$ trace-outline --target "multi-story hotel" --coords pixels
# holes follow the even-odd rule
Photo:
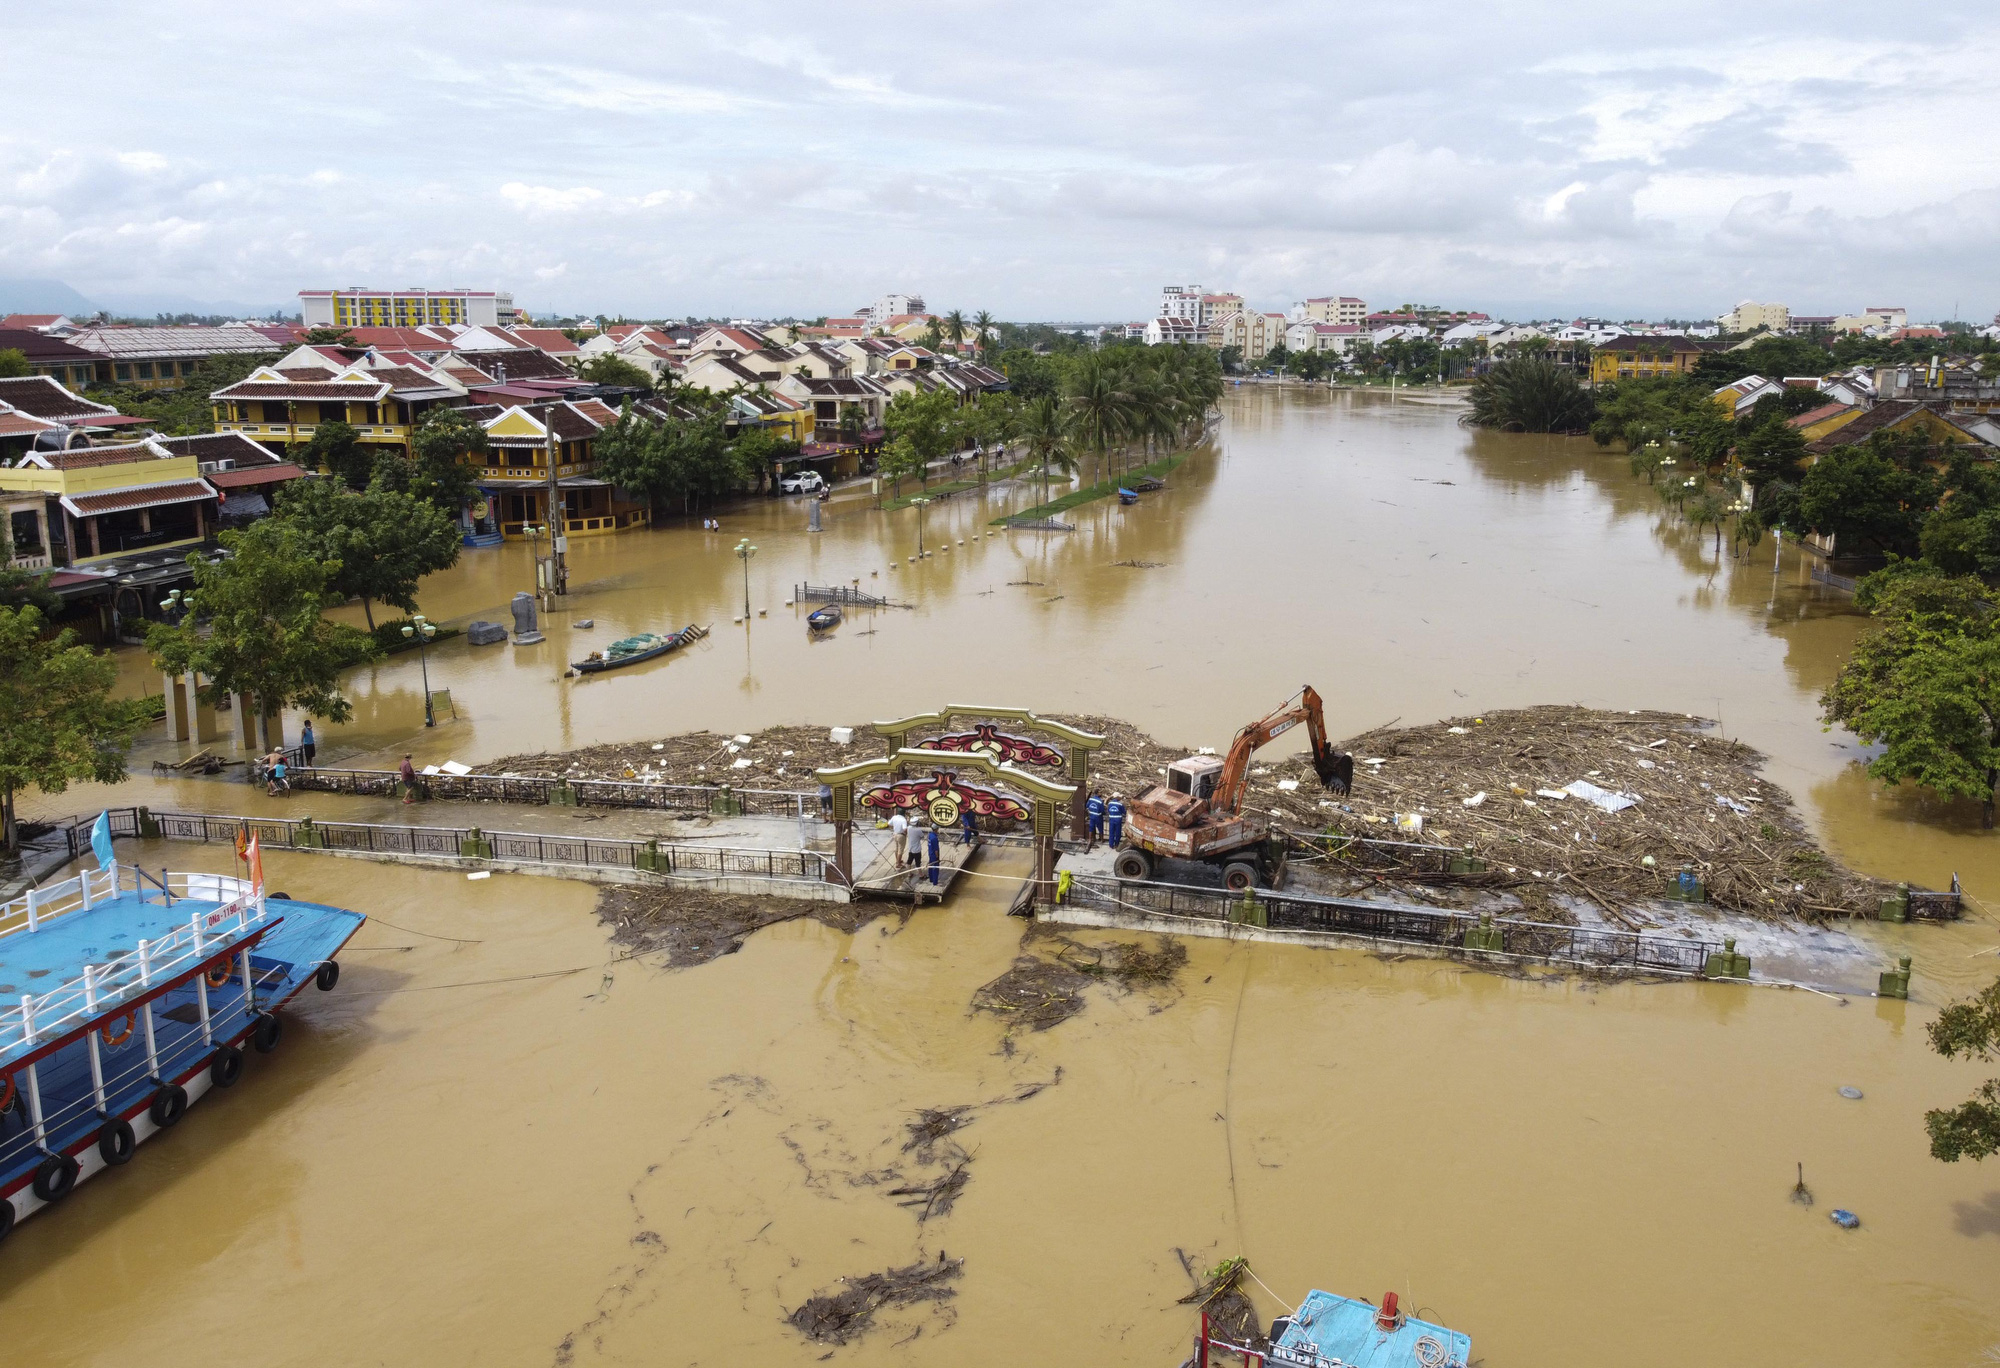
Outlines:
[[[452,290],[379,290],[353,287],[339,290],[303,290],[299,294],[303,324],[307,327],[394,327],[409,328],[440,325],[511,326],[519,317],[510,293],[456,289]]]

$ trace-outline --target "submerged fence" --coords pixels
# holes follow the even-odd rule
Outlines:
[[[1516,956],[1610,969],[1701,976],[1711,956],[1725,951],[1722,941],[1498,919],[1483,921],[1478,915],[1406,905],[1258,890],[1248,898],[1209,888],[1081,876],[1072,881],[1067,902],[1109,913],[1153,914],[1282,929],[1354,936],[1381,941],[1458,949],[1484,949]],[[1497,939],[1469,946],[1467,932],[1480,932]]]
[[[142,807],[110,810],[113,835],[232,844],[242,835],[256,834],[262,848],[509,861],[601,869],[637,870],[686,877],[829,882],[832,858],[818,851],[763,849],[661,841],[489,831],[474,827],[434,827],[193,813],[153,812]],[[77,817],[50,824],[67,835],[73,857],[88,851],[92,818]]]

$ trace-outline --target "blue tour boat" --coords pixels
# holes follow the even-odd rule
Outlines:
[[[137,1145],[175,1124],[210,1088],[233,1086],[243,1073],[243,1045],[269,1054],[283,1033],[279,1009],[309,982],[329,991],[339,979],[338,953],[366,919],[350,911],[273,896],[237,877],[198,873],[153,875],[114,861],[0,906],[0,1240],[22,1219],[54,1203],[104,1168],[129,1162]]]
[[[1295,1365],[1299,1368],[1467,1368],[1470,1362],[1470,1336],[1407,1314],[1399,1308],[1397,1293],[1387,1293],[1380,1307],[1365,1301],[1313,1289],[1295,1312],[1273,1321],[1269,1334],[1253,1344],[1238,1344],[1212,1333],[1206,1314],[1189,1364],[1194,1368],[1221,1368],[1226,1358],[1238,1364]]]

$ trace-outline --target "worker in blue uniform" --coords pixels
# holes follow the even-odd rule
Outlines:
[[[1088,798],[1086,806],[1089,834],[1093,841],[1103,839],[1106,810],[1104,799],[1100,793],[1094,792]]]
[[[1126,808],[1121,799],[1114,797],[1105,809],[1109,824],[1109,844],[1114,847],[1119,844],[1126,815]]]
[[[934,886],[939,883],[940,873],[940,845],[938,827],[934,824],[927,829],[927,847],[929,880]]]

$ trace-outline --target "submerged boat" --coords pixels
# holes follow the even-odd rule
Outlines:
[[[809,629],[816,631],[825,631],[839,624],[843,618],[843,610],[839,604],[829,604],[813,611],[806,619]]]
[[[1470,1362],[1470,1336],[1406,1314],[1399,1307],[1397,1293],[1387,1293],[1380,1308],[1366,1301],[1315,1290],[1308,1294],[1297,1310],[1272,1322],[1268,1336],[1254,1336],[1254,1343],[1240,1343],[1213,1332],[1206,1314],[1190,1363],[1200,1368],[1221,1368],[1225,1362],[1295,1365],[1299,1368],[1467,1368]]]
[[[1141,478],[1133,483],[1132,488],[1139,493],[1153,492],[1162,490],[1166,487],[1164,479],[1154,476],[1147,476]]]
[[[211,1089],[231,1087],[244,1075],[244,1046],[270,1054],[282,1036],[281,1008],[309,982],[330,991],[340,979],[336,955],[366,920],[358,913],[266,894],[246,880],[210,874],[163,874],[159,880],[130,865],[111,863],[0,906],[0,1000],[12,1004],[0,1011],[0,1240],[21,1220],[57,1202],[104,1168],[128,1163],[138,1145],[172,1126]]]
[[[1136,504],[1139,500],[1139,494],[1131,489],[1122,487],[1117,490],[1119,502],[1124,505]]]
[[[593,651],[584,660],[573,663],[573,668],[580,673],[595,673],[637,663],[660,656],[708,635],[708,628],[692,625],[665,637],[648,633],[622,639],[614,642],[602,651]]]

